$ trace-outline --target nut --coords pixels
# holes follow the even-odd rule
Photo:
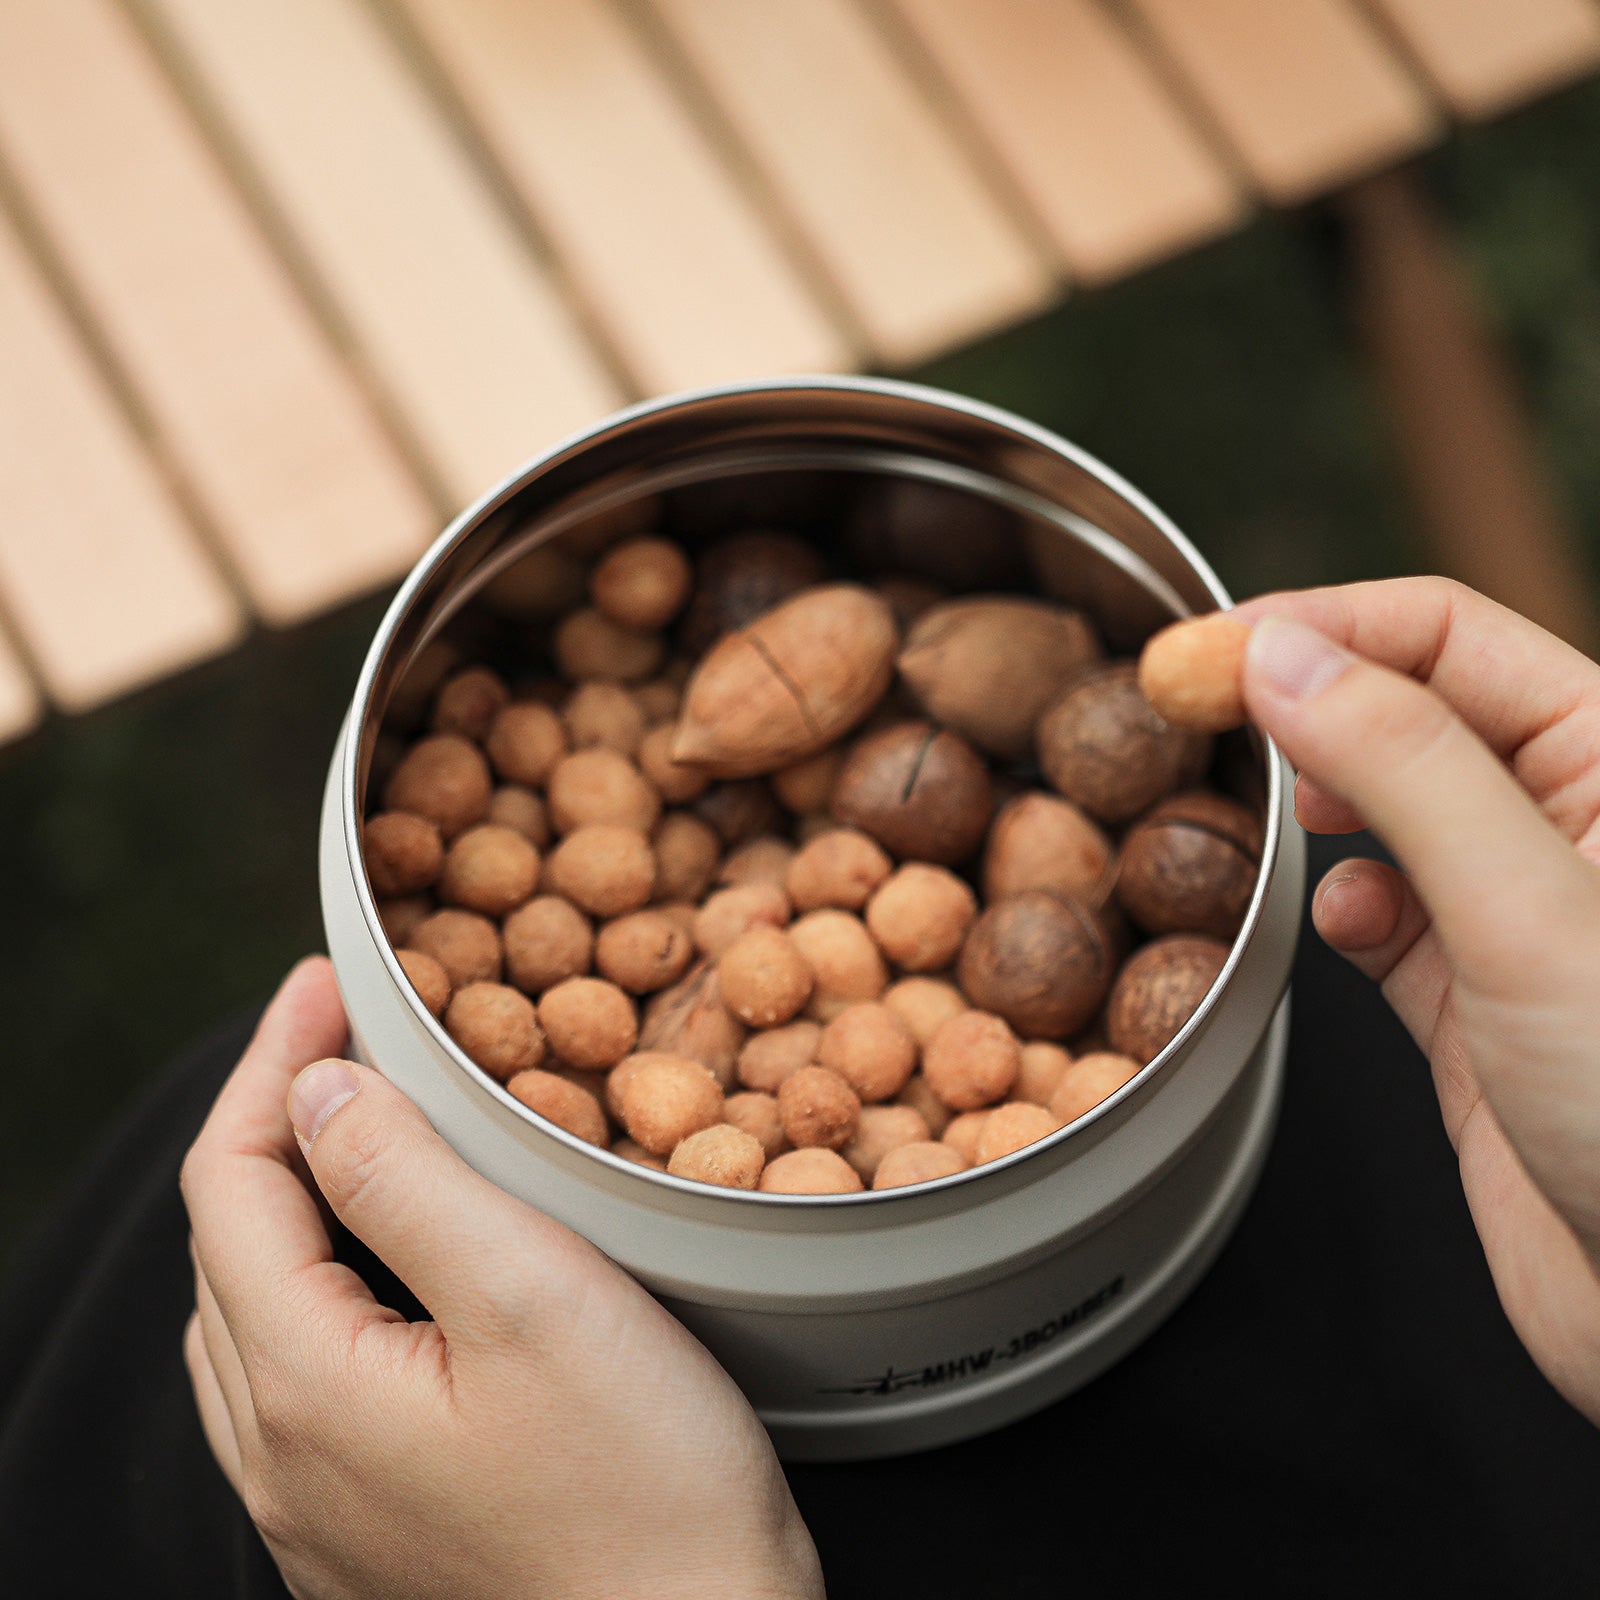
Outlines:
[[[568,753],[569,746],[566,728],[560,717],[549,707],[535,702],[518,702],[503,709],[495,718],[485,739],[485,749],[495,772],[504,780],[530,788],[542,787],[559,761]]]
[[[1046,1108],[1022,1101],[1015,1101],[996,1107],[988,1117],[979,1133],[975,1148],[976,1162],[980,1164],[1001,1159],[1059,1130],[1064,1124]]]
[[[785,1194],[836,1194],[860,1192],[864,1187],[858,1174],[842,1157],[830,1149],[812,1147],[786,1152],[767,1164],[761,1176],[759,1187],[762,1192]]]
[[[971,1164],[954,1146],[936,1141],[927,1141],[901,1145],[887,1152],[880,1161],[872,1181],[873,1191],[884,1190],[937,1180],[969,1169]]]
[[[1140,688],[1155,710],[1173,726],[1205,733],[1218,733],[1244,724],[1247,716],[1242,693],[1242,677],[1251,628],[1228,613],[1214,613],[1167,626],[1147,641],[1139,659],[1138,680]]]
[[[1262,842],[1262,825],[1252,810],[1208,791],[1193,791],[1162,801],[1129,831],[1123,842],[1116,887],[1118,902],[1150,934],[1193,932],[1230,940],[1241,928],[1256,882]]]
[[[396,951],[398,961],[408,980],[429,1013],[436,1018],[441,1016],[451,997],[451,987],[449,978],[443,967],[434,958],[419,951],[404,949]]]
[[[639,1040],[643,1049],[669,1052],[699,1061],[724,1088],[733,1083],[734,1065],[745,1039],[745,1027],[722,1003],[715,968],[705,962],[692,969],[679,984],[654,996],[646,1007]]]
[[[889,685],[898,638],[889,606],[869,590],[841,583],[802,591],[716,644],[700,664],[686,687],[673,756],[723,777],[751,776],[788,766],[834,742],[863,719]]]
[[[788,840],[772,835],[762,835],[741,845],[727,857],[717,875],[717,882],[728,885],[764,882],[784,886],[789,867],[796,854],[795,846]]]
[[[781,888],[772,883],[756,882],[719,890],[711,895],[695,915],[694,936],[697,948],[713,960],[718,959],[742,935],[759,924],[781,929],[790,919],[789,899]]]
[[[1110,884],[1114,848],[1102,829],[1072,802],[1040,790],[1028,790],[1007,801],[998,812],[991,827],[983,859],[982,879],[985,902],[992,902],[1031,888],[1069,895],[1092,907],[1103,902]]]
[[[776,831],[783,825],[782,813],[768,785],[762,779],[748,779],[714,784],[693,803],[694,813],[712,826],[726,847],[734,847],[758,836]]]
[[[915,976],[903,979],[889,987],[883,997],[884,1003],[907,1025],[921,1050],[940,1023],[968,1008],[968,1001],[954,985],[941,979]]]
[[[882,1003],[864,1002],[844,1008],[823,1028],[816,1056],[821,1066],[839,1074],[864,1103],[887,1101],[905,1087],[917,1063],[917,1045],[907,1026]]]
[[[891,1150],[910,1144],[928,1142],[929,1128],[919,1113],[904,1105],[867,1105],[860,1112],[856,1134],[840,1153],[857,1172],[865,1184],[872,1186],[882,1160]]]
[[[544,882],[547,889],[566,898],[590,914],[601,917],[614,917],[642,906],[650,900],[656,879],[656,862],[645,834],[634,828],[595,823],[575,829],[557,844],[545,862]]]
[[[1118,662],[1081,675],[1048,706],[1037,724],[1036,747],[1039,763],[1051,785],[1101,822],[1115,824],[1129,821],[1170,792],[1196,783],[1210,761],[1211,739],[1171,726],[1157,714],[1139,690],[1134,663]]]
[[[925,721],[900,722],[859,739],[852,747],[838,776],[830,808],[835,819],[860,828],[877,839],[892,855],[950,866],[966,860],[976,849],[990,820],[992,798],[988,770],[966,741]]]
[[[1092,1109],[1134,1077],[1142,1068],[1142,1063],[1126,1055],[1110,1052],[1092,1052],[1077,1059],[1063,1076],[1049,1103],[1049,1110],[1065,1125]]]
[[[507,1092],[528,1108],[587,1143],[602,1148],[607,1146],[607,1129],[604,1113],[592,1095],[554,1073],[542,1070],[532,1070],[516,1074],[506,1085]]]
[[[696,799],[709,786],[710,778],[701,769],[674,761],[671,751],[677,736],[677,724],[673,721],[664,721],[651,728],[642,736],[637,749],[637,760],[644,777],[667,803],[676,805]]]
[[[790,863],[784,882],[796,910],[804,912],[830,906],[858,912],[893,870],[891,861],[874,839],[854,828],[834,828],[806,842]]]
[[[789,927],[788,934],[812,968],[814,980],[808,1016],[826,1023],[851,1003],[879,999],[887,985],[888,974],[881,954],[861,920],[850,913],[826,907],[801,917]]]
[[[454,989],[479,981],[498,981],[502,974],[503,954],[499,931],[493,922],[478,913],[451,908],[438,911],[426,917],[413,928],[407,941],[410,947],[432,957],[443,967]]]
[[[1225,965],[1230,948],[1225,942],[1203,936],[1181,934],[1165,936],[1137,950],[1124,964],[1112,987],[1106,1009],[1106,1025],[1112,1049],[1147,1064],[1165,1047],[1191,1017]]]
[[[419,740],[403,755],[384,788],[384,803],[387,810],[409,812],[431,821],[447,841],[486,815],[492,787],[488,764],[476,745],[457,734],[435,734]]]
[[[611,1152],[620,1158],[653,1171],[664,1173],[667,1171],[667,1162],[660,1157],[649,1152],[632,1140],[624,1137],[617,1140],[611,1145]]]
[[[716,1186],[748,1190],[756,1189],[765,1161],[765,1150],[756,1136],[726,1121],[692,1133],[674,1148],[666,1170],[675,1176]]]
[[[748,1091],[727,1096],[724,1105],[724,1117],[729,1124],[742,1129],[756,1139],[761,1146],[765,1159],[770,1160],[788,1148],[775,1096],[770,1093]]]
[[[438,827],[426,818],[404,812],[384,812],[368,818],[362,829],[363,856],[374,895],[388,897],[410,895],[427,888],[436,878],[443,860],[443,845]]]
[[[644,714],[634,696],[619,684],[608,682],[587,682],[579,685],[565,706],[563,714],[573,749],[608,748],[632,759],[638,751],[645,732]]]
[[[1093,630],[1080,612],[1040,601],[1013,597],[983,596],[950,601],[926,612],[912,628],[899,659],[899,672],[925,713],[990,754],[1007,759],[1019,759],[1030,750],[1034,724],[1046,704],[1081,669],[1100,655]]]
[[[552,835],[544,802],[539,795],[521,785],[505,784],[495,789],[491,797],[488,813],[488,821],[512,828],[523,835],[539,851],[549,847]]]
[[[819,1146],[838,1151],[854,1136],[862,1104],[846,1080],[837,1073],[819,1066],[805,1066],[786,1078],[777,1093],[778,1109],[786,1137],[797,1147]]]
[[[1024,1037],[1059,1040],[1087,1024],[1102,1003],[1113,974],[1114,960],[1104,932],[1090,912],[1076,902],[1041,891],[1030,891],[1006,898],[987,908],[975,923],[963,949],[958,969],[961,987],[974,1006],[997,1013]]]
[[[634,828],[648,835],[655,827],[661,813],[661,798],[628,758],[610,749],[592,748],[561,757],[549,775],[547,794],[550,821],[556,832],[563,834],[583,825],[601,823]]]
[[[695,955],[691,936],[674,918],[657,910],[640,910],[612,920],[600,929],[595,948],[595,961],[601,975],[634,994],[653,993],[679,981]]]
[[[812,969],[787,935],[777,927],[757,923],[738,936],[718,958],[717,973],[723,1004],[749,1026],[766,1027],[789,1021],[808,1000],[812,986]]]
[[[941,1141],[959,1154],[968,1166],[975,1165],[977,1161],[977,1146],[983,1130],[991,1114],[988,1109],[957,1114],[947,1125]]]
[[[896,1103],[909,1106],[920,1114],[929,1127],[931,1137],[938,1140],[952,1119],[952,1113],[934,1093],[922,1073],[914,1074],[896,1098]]]
[[[724,540],[708,548],[698,559],[694,590],[680,630],[681,645],[692,656],[699,657],[725,634],[738,630],[795,593],[819,583],[826,573],[816,548],[801,539],[781,533],[756,532]]]
[[[653,1154],[668,1155],[688,1136],[722,1121],[723,1094],[715,1079],[697,1061],[657,1054],[640,1065],[629,1078],[621,1096],[622,1121],[630,1137]]]
[[[435,697],[431,721],[431,729],[437,733],[453,733],[474,741],[483,741],[494,719],[510,700],[510,691],[500,676],[486,667],[474,666],[458,672],[444,680]]]
[[[922,1072],[930,1088],[947,1107],[959,1112],[972,1112],[1003,1098],[1013,1086],[1020,1070],[1020,1045],[1002,1017],[982,1011],[967,1010],[939,1025],[923,1052]]]
[[[739,1053],[736,1070],[738,1081],[748,1089],[775,1094],[787,1077],[802,1067],[816,1062],[822,1029],[820,1024],[809,1020],[802,1020],[752,1034],[744,1043]]]
[[[615,624],[640,632],[662,628],[680,612],[689,596],[693,572],[687,557],[678,545],[662,539],[646,538],[615,546],[598,564],[590,577],[589,592],[596,607]]]
[[[619,625],[594,608],[584,608],[569,613],[555,628],[551,648],[561,673],[574,683],[593,679],[630,682],[650,678],[659,668],[666,652],[658,634],[638,631]]]
[[[652,728],[662,723],[675,720],[681,700],[681,690],[677,683],[663,676],[635,686],[632,692],[644,715],[647,727]]]
[[[1068,1051],[1053,1043],[1035,1040],[1023,1043],[1019,1074],[1011,1092],[1011,1099],[1047,1107],[1072,1063],[1072,1058]]]
[[[504,921],[503,932],[506,972],[513,985],[526,992],[537,995],[569,978],[589,973],[594,947],[594,935],[588,920],[569,902],[552,894],[537,897],[515,911]]]
[[[633,1003],[625,992],[610,982],[590,977],[572,977],[547,990],[538,1003],[537,1018],[551,1048],[564,1064],[587,1071],[599,1071],[613,1066],[633,1050],[637,1037],[637,1021]]]
[[[547,1048],[532,1002],[515,989],[497,983],[481,982],[468,985],[455,992],[444,1015],[445,1029],[468,1056],[488,1074],[504,1083],[516,1074],[542,1066]]]
[[[842,745],[834,745],[772,774],[769,782],[774,793],[783,806],[797,815],[824,811],[829,803],[838,771],[844,760],[845,750]]]
[[[915,973],[944,970],[958,954],[977,914],[977,902],[970,887],[947,869],[918,862],[906,862],[876,891],[866,909],[866,925],[885,955],[902,970]]]
[[[720,842],[710,825],[687,812],[671,811],[664,816],[655,834],[654,845],[657,866],[652,898],[658,901],[698,903],[713,879],[721,853]]]
[[[440,901],[495,917],[503,916],[531,898],[539,878],[540,855],[521,833],[496,823],[482,823],[460,833],[446,851],[437,889]]]

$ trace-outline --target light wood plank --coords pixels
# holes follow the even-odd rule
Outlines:
[[[1075,278],[1101,282],[1235,226],[1246,211],[1240,186],[1177,106],[1148,61],[1093,0],[891,0],[965,102],[1056,242]]]
[[[622,398],[549,279],[490,193],[385,29],[359,0],[148,0],[196,71],[364,350],[367,359],[456,499],[471,497],[556,438],[612,409]]]
[[[0,0],[0,145],[109,346],[148,406],[265,618],[289,622],[391,577],[406,565],[426,536],[433,517],[350,376],[339,363],[130,22],[110,0]]]
[[[51,694],[65,709],[82,709],[228,647],[243,629],[240,608],[188,525],[9,224],[0,217],[0,517],[0,601],[38,664]],[[0,736],[19,710],[15,665],[0,658]]]
[[[1457,113],[1468,118],[1486,118],[1593,71],[1600,62],[1600,11],[1588,0],[1366,0],[1391,25]]]
[[[1373,23],[1346,0],[1119,0],[1145,27],[1230,143],[1247,173],[1267,197],[1279,203],[1295,203],[1416,150],[1439,133],[1438,121],[1423,90],[1380,37]]]
[[[530,4],[507,0],[401,0],[402,6],[469,106],[489,146],[578,282],[643,388],[652,393],[777,371],[838,370],[850,364],[850,351],[731,179],[723,163],[610,0],[561,0],[561,4]]]
[[[0,743],[6,743],[19,737],[37,725],[42,710],[40,698],[18,655],[4,635],[0,633]]]
[[[884,361],[906,365],[1039,308],[1056,293],[1049,268],[1029,246],[866,16],[851,0],[654,0],[655,6],[709,91],[833,276]]]

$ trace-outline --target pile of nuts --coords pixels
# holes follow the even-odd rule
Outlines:
[[[1255,810],[1207,786],[1212,737],[1162,720],[1144,695],[1132,660],[1109,660],[1081,611],[1009,593],[952,598],[919,578],[831,582],[815,547],[783,533],[737,535],[696,553],[648,532],[602,550],[543,643],[529,636],[527,678],[445,658],[410,742],[376,757],[363,848],[380,918],[419,1000],[472,1060],[525,1106],[586,1142],[646,1167],[709,1184],[787,1194],[841,1193],[922,1183],[1005,1157],[1073,1121],[1126,1083],[1176,1035],[1219,975],[1253,894],[1263,838]]]

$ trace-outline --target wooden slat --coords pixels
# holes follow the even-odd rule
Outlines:
[[[568,266],[643,388],[651,393],[777,371],[836,370],[850,364],[850,352],[748,203],[742,198],[717,153],[656,69],[638,37],[609,0],[510,5],[503,0],[401,0],[404,8],[469,107],[495,156]]]
[[[1366,0],[1379,15],[1386,19],[1457,113],[1468,118],[1485,118],[1590,72],[1600,63],[1600,12],[1590,0]]]
[[[147,0],[187,56],[386,388],[455,498],[471,497],[556,437],[613,409],[621,397],[564,303],[477,173],[394,43],[362,0]]]
[[[941,70],[965,101],[1059,247],[1075,277],[1102,282],[1238,224],[1246,208],[1239,185],[1177,106],[1148,61],[1093,0],[892,0]]]
[[[0,601],[30,650],[53,697],[67,709],[82,709],[227,647],[240,633],[243,621],[239,607],[180,513],[125,418],[9,225],[0,217],[0,515]],[[0,659],[0,735],[18,711],[16,666]]]
[[[37,724],[41,709],[40,698],[16,653],[4,636],[0,634],[0,743],[8,742],[31,730]]]
[[[401,570],[425,536],[431,515],[348,374],[342,369],[122,10],[105,0],[0,0],[0,147],[111,350],[149,408],[264,617],[292,621]]]
[[[1043,306],[1055,293],[1048,267],[1032,250],[854,0],[652,0],[685,55],[836,281],[883,360],[907,364]]]
[[[1346,0],[1117,0],[1145,27],[1230,143],[1246,171],[1267,198],[1293,204],[1411,152],[1435,136],[1439,128],[1424,91],[1382,40],[1373,23]]]

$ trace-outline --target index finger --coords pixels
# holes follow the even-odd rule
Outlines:
[[[332,1243],[316,1201],[299,1174],[300,1152],[284,1105],[289,1084],[302,1067],[343,1050],[348,1029],[330,965],[323,957],[300,962],[280,987],[185,1160],[181,1180],[198,1258],[241,1352],[291,1348],[310,1302],[353,1325],[389,1318],[357,1275],[334,1260]]]

